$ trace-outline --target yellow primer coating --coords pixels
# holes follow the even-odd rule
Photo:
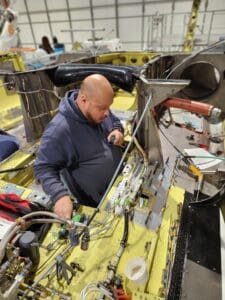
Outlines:
[[[158,243],[156,249],[155,257],[154,262],[150,276],[148,291],[153,294],[160,296],[160,291],[163,287],[162,282],[163,270],[165,269],[168,251],[168,247],[169,241],[172,237],[170,235],[170,228],[172,223],[178,219],[179,221],[179,205],[183,204],[184,194],[184,190],[180,188],[172,186],[168,195],[167,204],[165,209],[161,226],[159,231],[158,238]],[[174,241],[173,247],[177,246],[175,241]]]
[[[124,111],[131,110],[133,111],[137,109],[136,94],[136,90],[131,93],[125,92],[121,90],[117,90],[119,91],[116,91],[113,101],[113,103],[110,108],[113,109],[122,110]]]
[[[123,65],[138,66],[142,66],[147,63],[153,58],[157,56],[157,54],[156,53],[146,52],[134,52],[130,51],[132,52],[120,52],[116,53],[102,54],[96,59],[96,63],[108,64],[110,63],[116,65]]]
[[[4,82],[0,79],[0,111],[1,129],[8,129],[12,128],[18,124],[22,121],[22,113],[20,103],[20,99],[19,95],[14,92],[8,91],[7,90],[4,86]],[[19,54],[11,53],[9,53],[5,52],[7,53],[2,53],[0,56],[0,66],[1,64],[4,68],[4,65],[8,63],[11,64],[12,72],[13,70],[17,71],[21,71],[25,70],[25,67],[22,58]]]
[[[116,274],[122,277],[125,292],[132,296],[132,300],[156,300],[165,299],[166,289],[166,283],[163,282],[163,276],[168,271],[168,260],[171,260],[172,266],[176,245],[176,236],[179,226],[180,214],[184,196],[184,190],[180,188],[171,186],[166,203],[166,207],[161,211],[162,217],[162,224],[158,230],[151,230],[130,220],[129,223],[129,232],[127,244],[118,266]],[[124,218],[116,216],[111,212],[105,212],[103,206],[92,222],[90,227],[91,239],[88,250],[84,251],[80,249],[80,245],[74,247],[66,258],[66,263],[79,263],[85,272],[77,271],[69,286],[64,279],[57,283],[56,274],[56,266],[52,269],[48,277],[40,281],[41,284],[50,288],[58,289],[63,293],[70,293],[73,299],[80,299],[80,293],[88,284],[101,282],[107,279],[108,272],[107,267],[109,262],[113,262],[118,251],[123,234],[124,226]],[[40,248],[41,260],[36,275],[35,280],[39,279],[51,263],[55,261],[55,257],[63,252],[68,245],[68,240],[58,240],[58,232],[60,228],[54,224],[43,242],[44,247],[56,241],[52,250],[48,251],[42,247]],[[149,275],[148,283],[138,286],[126,278],[124,271],[128,261],[137,256],[142,257],[146,262]],[[82,206],[79,211],[90,217],[95,209]],[[46,290],[39,299],[59,299],[58,295],[49,294]],[[20,187],[23,189],[22,198],[26,199],[32,191],[24,187]],[[5,187],[10,184],[0,179],[0,192],[3,192]],[[94,299],[91,292],[89,299]]]
[[[19,150],[14,153],[9,157],[0,163],[0,171],[6,170],[9,169],[14,169],[28,164],[33,158],[33,153],[31,152],[25,151],[25,149],[23,150]],[[31,165],[30,167],[26,168],[23,172],[21,171],[14,172],[0,173],[0,179],[26,187],[33,181],[33,173]]]
[[[162,225],[158,231],[149,230],[142,226],[130,221],[129,224],[129,230],[128,243],[122,256],[117,269],[117,275],[122,276],[124,288],[128,295],[132,295],[132,299],[139,300],[144,299],[148,300],[159,299],[164,299],[162,276],[167,267],[166,262],[168,258],[168,253],[174,253],[176,245],[176,237],[171,236],[171,226],[179,220],[180,212],[179,208],[183,201],[184,195],[184,190],[176,187],[171,187],[168,198],[166,208],[162,213],[163,217]],[[72,280],[71,284],[68,286],[63,278],[60,283],[57,282],[55,274],[55,268],[50,272],[50,276],[39,283],[52,288],[58,289],[62,292],[71,294],[73,299],[79,299],[80,293],[88,284],[101,282],[106,280],[108,272],[107,267],[110,261],[112,262],[120,246],[120,242],[123,234],[123,218],[118,217],[109,212],[101,211],[96,217],[93,222],[90,230],[92,237],[87,251],[82,251],[79,245],[73,249],[67,260],[68,265],[72,262],[79,263],[81,267],[86,271],[82,272],[78,271],[76,275]],[[144,258],[147,264],[149,275],[149,280],[146,285],[139,286],[127,279],[124,273],[125,267],[128,261],[132,258],[137,256]],[[48,252],[41,247],[41,257],[40,268],[37,273],[36,280],[43,274],[44,268],[50,265],[56,255],[61,254],[63,250],[68,244],[64,241],[58,240],[55,250]],[[54,225],[44,240],[44,245],[46,246],[58,239],[58,232],[59,228]],[[82,212],[90,216],[94,209],[82,207]],[[49,299],[60,299],[55,295],[49,295]],[[94,235],[97,231],[99,233]]]

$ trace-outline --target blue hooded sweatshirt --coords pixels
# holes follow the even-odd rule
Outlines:
[[[5,134],[0,134],[0,161],[4,160],[5,159],[13,153],[19,149],[19,142],[17,138],[11,135]]]
[[[122,155],[121,148],[110,144],[107,140],[108,134],[114,129],[122,129],[122,126],[118,118],[110,112],[109,116],[100,124],[93,124],[89,122],[79,109],[75,101],[78,91],[73,90],[68,92],[60,103],[59,112],[48,125],[42,137],[34,169],[36,178],[40,181],[45,192],[52,200],[53,205],[59,198],[68,194],[68,190],[61,180],[60,173],[62,170],[66,171],[66,182],[80,203],[85,204],[85,201],[93,203],[97,206],[103,195],[117,167]]]

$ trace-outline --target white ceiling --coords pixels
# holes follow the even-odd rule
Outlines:
[[[105,28],[105,32],[96,32],[96,37],[106,39],[118,37],[121,41],[125,50],[140,50],[152,48],[158,50],[174,50],[181,49],[184,39],[192,6],[192,0],[106,0],[31,0],[15,0],[11,1],[13,9],[19,12],[18,22],[18,26],[20,30],[20,39],[23,46],[36,47],[40,44],[43,35],[48,36],[50,41],[55,34],[59,41],[65,43],[67,51],[71,49],[73,44],[77,41],[81,42],[92,37],[91,31],[83,32],[63,32],[60,30],[71,29],[76,29]],[[200,45],[206,45],[217,40],[220,36],[225,34],[225,0],[202,0],[199,12],[195,37]]]

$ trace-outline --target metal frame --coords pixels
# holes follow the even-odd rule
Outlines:
[[[69,2],[70,1],[66,0],[67,10],[68,18],[70,26],[70,29],[72,29],[72,22],[71,15],[70,11]],[[74,42],[74,38],[72,30],[71,32],[71,42],[73,45]]]
[[[28,10],[27,0],[24,0],[24,2],[26,9],[26,14],[28,18],[29,23],[32,35],[34,44],[36,45],[34,46],[37,46],[37,42],[36,41],[34,32],[31,20],[30,14]]]
[[[50,32],[51,36],[52,39],[53,37],[53,32],[50,18],[49,13],[47,2],[48,1],[44,0],[44,2],[46,10],[47,17],[49,25]]]

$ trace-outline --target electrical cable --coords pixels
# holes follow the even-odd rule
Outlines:
[[[100,294],[100,298],[101,296],[105,298],[106,297],[111,300],[112,300],[116,299],[110,295],[112,294],[106,290],[106,289],[101,286],[98,286],[98,284],[92,283],[90,283],[82,290],[80,294],[81,300],[86,300],[88,295],[92,292],[97,292]]]
[[[225,161],[225,157],[212,156],[196,155],[186,155],[181,152],[182,151],[178,149],[166,135],[160,127],[159,128],[159,129],[162,134],[170,144],[184,159],[201,158],[207,158],[212,159],[212,161],[215,159]],[[204,163],[198,163],[198,165],[202,164],[206,164]]]
[[[15,90],[16,93],[21,94],[32,94],[42,92],[42,91],[50,93],[54,95],[57,99],[61,101],[61,98],[57,95],[56,95],[54,91],[46,89],[41,88],[37,90],[27,91],[23,91]]]
[[[193,155],[195,156],[189,155],[191,156],[187,155],[187,156],[185,155],[186,158],[207,158],[212,159],[212,161],[216,159],[219,160],[225,161],[225,157],[211,156],[209,156],[205,155],[207,156],[201,155]],[[205,164],[203,163],[197,163],[200,164]]]
[[[0,88],[5,86],[14,84],[14,82],[12,80],[11,82],[7,82],[0,85]]]
[[[146,154],[144,150],[141,146],[136,137],[135,136],[134,141],[135,145],[142,156],[144,161],[144,165],[147,166],[148,164],[148,159]]]
[[[199,207],[214,206],[219,203],[223,198],[224,200],[225,190],[225,185],[223,185],[216,194],[213,195],[197,201],[192,201],[188,204],[191,205],[193,207]]]
[[[125,209],[124,216],[124,229],[123,236],[121,241],[121,245],[123,245],[125,247],[127,243],[128,238],[129,226],[129,212],[126,210]]]
[[[105,235],[112,227],[113,222],[115,222],[115,218],[113,214],[111,214],[106,222],[101,224],[98,224],[98,226],[94,226],[90,228],[90,234],[91,240],[96,239],[97,239],[104,234],[105,237]],[[101,225],[101,228],[98,229],[98,227],[100,227]],[[99,230],[96,230],[97,229]],[[98,237],[95,237],[96,236]]]
[[[32,166],[33,162],[24,166],[11,169],[0,170],[0,174],[5,173],[13,172],[20,171],[24,170],[31,166]]]
[[[210,206],[215,205],[221,201],[225,194],[225,185],[223,185],[217,193],[212,196],[196,201],[190,202],[190,205],[194,207],[199,207]],[[186,160],[194,158],[207,158],[212,159],[212,161],[216,159],[220,160],[225,161],[225,157],[209,156],[199,155],[189,156],[184,155],[170,140],[161,129],[159,126],[159,128],[160,130],[163,135],[171,145],[177,152],[181,154],[184,161],[186,163],[185,159]],[[195,165],[201,165],[205,163],[203,163],[199,163]]]
[[[110,264],[109,273],[106,282],[108,287],[109,284],[110,286],[111,281],[113,278],[115,274],[116,268],[122,255],[127,243],[128,236],[129,230],[129,214],[128,210],[125,210],[124,215],[124,227],[123,236],[120,243],[120,247],[117,253],[113,263]],[[107,290],[106,287],[99,284],[94,283],[90,283],[82,290],[80,294],[81,300],[83,300],[87,299],[88,294],[92,292],[97,292],[101,293],[101,296],[105,296],[109,298],[108,299],[113,300],[116,298],[112,297],[112,293]]]
[[[25,91],[15,90],[15,93],[20,94],[33,94],[43,92],[45,92],[53,94],[57,99],[61,101],[63,99],[57,95],[54,91],[42,88],[40,88],[40,89],[28,91]],[[11,82],[6,82],[0,85],[0,87],[3,87],[9,85],[13,85],[14,83],[14,81],[9,81]],[[10,75],[12,75],[11,73]]]
[[[211,44],[205,48],[201,49],[196,52],[191,54],[191,55],[184,58],[178,65],[174,66],[174,67],[169,73],[166,77],[166,79],[170,79],[169,78],[174,72],[176,70],[185,63],[189,60],[195,57],[199,54],[208,50],[210,50],[221,44],[224,44],[225,42],[225,40],[221,40],[223,41],[218,41],[212,44]]]
[[[49,272],[52,272],[51,275],[54,273],[53,268],[55,267],[56,263],[55,259],[54,261],[50,262],[50,263],[47,268],[47,270],[36,280],[38,281],[34,281],[32,284],[24,294],[22,299],[20,300],[26,299],[27,296],[30,290],[39,284],[39,282],[49,275]],[[70,243],[63,251],[62,249],[61,256],[63,256],[65,258],[64,256],[69,254],[69,253],[73,247]]]
[[[185,158],[185,156],[182,152],[182,151],[177,148],[167,136],[161,128],[160,126],[159,129],[162,134],[174,149],[184,158]]]

